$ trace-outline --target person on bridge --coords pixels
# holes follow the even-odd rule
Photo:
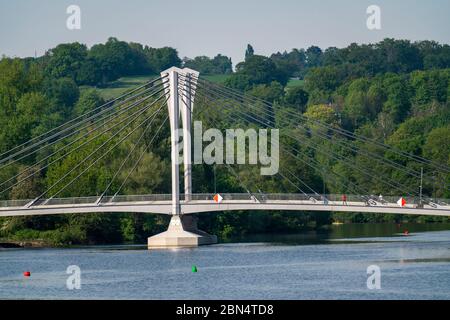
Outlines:
[[[345,193],[344,195],[343,193],[342,198],[343,205],[347,205],[347,197]]]

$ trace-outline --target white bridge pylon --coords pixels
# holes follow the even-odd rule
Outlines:
[[[172,188],[172,217],[167,231],[149,238],[148,239],[148,248],[183,247],[188,247],[197,246],[203,244],[212,244],[217,243],[217,237],[206,233],[197,229],[197,222],[194,217],[188,215],[184,216],[180,205],[180,170],[179,166],[180,160],[179,150],[180,132],[180,115],[183,140],[184,189],[184,202],[190,202],[192,195],[192,145],[191,140],[192,116],[194,105],[195,93],[199,72],[188,68],[181,68],[173,67],[166,70],[161,73],[162,78],[167,77],[165,91],[167,101],[170,124],[171,140],[171,166]]]
[[[171,165],[172,187],[172,215],[178,215],[182,214],[180,207],[180,192],[179,165],[180,161],[179,157],[180,121],[181,114],[181,121],[183,141],[184,186],[185,201],[190,201],[192,193],[192,145],[191,140],[192,118],[197,80],[200,72],[187,68],[182,69],[175,67],[166,70],[161,73],[162,78],[167,77],[165,90],[167,101],[170,124],[171,140]],[[178,92],[182,89],[182,95]]]

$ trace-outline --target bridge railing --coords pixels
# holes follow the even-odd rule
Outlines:
[[[110,203],[131,202],[143,202],[164,201],[169,201],[173,198],[171,194],[149,194],[147,195],[119,195],[114,197],[110,196],[108,197],[104,197],[101,202],[102,203]]]
[[[288,193],[284,194],[276,193],[256,193],[252,194],[246,193],[220,193],[225,201],[240,201],[251,200],[256,202],[277,201],[306,201],[330,204],[343,204],[342,194],[328,194],[324,195],[312,194],[300,194]],[[99,203],[99,196],[45,199],[41,199],[33,204],[33,207],[45,205],[65,205],[88,204],[100,204],[105,205],[109,203],[145,202],[169,201],[173,198],[171,194],[149,194],[147,195],[119,195],[114,197],[110,196],[103,197]],[[352,205],[352,203],[366,203],[370,200],[375,201],[377,205],[395,205],[400,198],[397,196],[383,196],[381,200],[379,196],[373,195],[369,196],[355,195],[346,195],[346,200],[348,205]],[[0,200],[0,208],[11,207],[23,207],[32,202],[32,198],[23,200]],[[204,193],[202,194],[193,194],[189,197],[194,201],[213,201],[214,193]],[[449,199],[437,199],[431,200],[427,199],[424,203],[434,203],[438,205],[445,206],[450,205]],[[404,197],[407,204],[418,205],[421,200],[417,197]],[[183,194],[179,196],[182,202],[185,198]]]
[[[302,201],[310,201],[323,202],[331,204],[340,204],[344,203],[342,194],[327,194],[323,195],[315,194],[256,194],[257,199],[261,201],[269,200]],[[371,200],[377,202],[378,204],[391,205],[395,205],[400,197],[398,196],[391,196],[361,195],[345,194],[346,204],[355,203],[367,203]],[[420,199],[417,197],[404,197],[407,204],[414,204],[416,205],[420,203]]]
[[[1,200],[0,203],[0,208],[3,207],[22,207],[26,205],[32,201],[31,199],[29,200]]]
[[[90,204],[95,203],[98,198],[99,197],[75,197],[71,198],[56,198],[48,200],[43,199],[40,202],[41,205],[61,205],[82,204]]]

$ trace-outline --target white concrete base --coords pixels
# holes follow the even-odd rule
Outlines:
[[[168,230],[164,232],[148,238],[148,248],[151,249],[176,248],[191,247],[196,247],[202,245],[217,244],[217,237],[214,235],[210,235],[202,231],[197,229],[197,222],[193,216],[189,215],[174,215],[171,219]]]

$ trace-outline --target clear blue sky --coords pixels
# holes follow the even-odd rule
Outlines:
[[[224,54],[232,57],[234,64],[242,60],[247,42],[251,43],[257,53],[267,55],[274,52],[307,47],[314,44],[324,48],[331,46],[344,47],[352,42],[363,43],[375,42],[387,37],[415,40],[434,40],[444,43],[450,43],[450,0],[322,0],[318,1],[308,0],[182,0],[0,0],[0,55],[15,56],[27,56],[42,55],[44,51],[61,43],[78,41],[89,45],[106,41],[108,37],[114,36],[122,40],[138,42],[154,47],[171,46],[177,48],[181,57],[188,56]],[[382,12],[382,31],[369,31],[366,27],[366,8],[372,4],[380,5]],[[66,8],[72,4],[80,5],[82,12],[82,30],[71,31],[66,28]]]

